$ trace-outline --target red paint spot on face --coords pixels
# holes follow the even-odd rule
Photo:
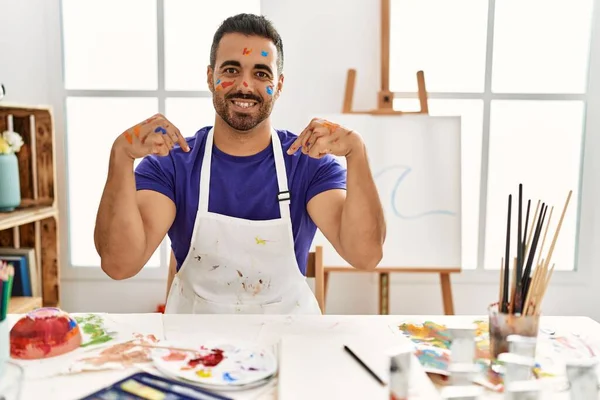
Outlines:
[[[248,87],[248,86],[247,82],[244,81],[243,83],[244,87]]]
[[[233,85],[233,82],[222,82],[221,85],[224,89],[228,87]]]
[[[207,367],[213,367],[218,365],[224,358],[223,354],[223,350],[217,349],[213,349],[212,352],[204,356],[193,359],[188,362],[188,366],[193,368],[200,364]]]

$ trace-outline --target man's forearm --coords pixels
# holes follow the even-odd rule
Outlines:
[[[94,235],[96,248],[101,258],[102,269],[112,278],[120,279],[135,275],[141,266],[146,248],[146,241],[143,221],[137,203],[135,181],[133,169],[134,160],[123,154],[119,154],[113,150],[110,159],[108,176],[99,207]]]
[[[340,227],[340,242],[346,257],[355,268],[362,269],[374,269],[382,258],[382,249],[385,238],[386,228],[383,210],[377,189],[369,165],[366,150],[363,143],[347,157],[347,193],[342,212]]]

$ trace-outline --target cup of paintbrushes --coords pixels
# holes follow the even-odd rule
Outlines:
[[[512,335],[517,335],[525,337],[537,338],[539,329],[540,314],[537,313],[529,315],[525,314],[517,314],[503,313],[498,307],[498,303],[494,303],[488,307],[489,327],[490,359],[493,361],[497,360],[499,354],[509,352],[509,344],[508,337]]]

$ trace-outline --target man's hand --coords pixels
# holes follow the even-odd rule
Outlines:
[[[140,123],[135,125],[127,130],[116,139],[113,145],[114,149],[123,152],[132,159],[142,158],[151,154],[157,154],[163,156],[167,155],[177,142],[185,152],[189,152],[190,150],[185,139],[181,134],[178,128],[169,121],[161,114],[157,114]]]
[[[357,133],[338,124],[333,123],[323,119],[314,118],[298,137],[288,150],[289,155],[294,154],[297,150],[301,148],[303,153],[308,155],[313,158],[321,158],[327,154],[348,157],[355,148],[363,147],[363,142],[361,136]]]

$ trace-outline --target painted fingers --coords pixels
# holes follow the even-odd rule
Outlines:
[[[183,151],[188,152],[190,151],[188,144],[178,128],[174,125],[165,117],[161,114],[157,114],[132,127],[122,134],[130,146],[129,153],[134,158],[140,158],[149,154],[166,155],[172,150],[175,144],[179,144]]]

